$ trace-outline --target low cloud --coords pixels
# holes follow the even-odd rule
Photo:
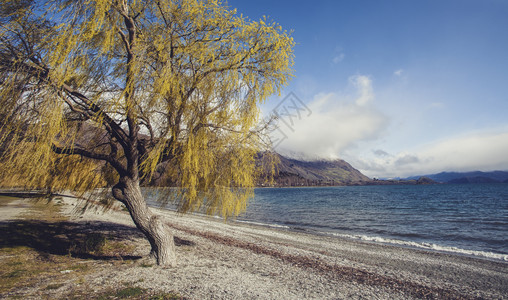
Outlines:
[[[420,161],[420,159],[418,157],[414,155],[410,155],[406,154],[396,159],[393,164],[396,166],[401,167],[409,165],[413,165],[419,163]]]
[[[405,177],[413,175],[420,175],[431,174],[446,171],[457,171],[461,172],[478,170],[482,171],[503,170],[508,170],[508,130],[503,131],[491,132],[476,132],[436,142],[429,145],[423,146],[411,152],[403,152],[395,154],[380,155],[370,158],[364,158],[360,159],[351,157],[353,163],[367,175],[373,177]]]
[[[376,149],[378,150],[373,150],[373,154],[374,154],[379,157],[384,157],[389,156],[389,152],[388,154],[387,152],[380,149]]]
[[[343,150],[354,147],[361,141],[376,139],[383,133],[388,124],[388,119],[372,105],[374,97],[371,80],[365,76],[355,76],[350,78],[349,83],[355,90],[354,95],[339,95],[335,93],[318,94],[301,109],[301,114],[294,113],[291,122],[279,122],[279,131],[275,132],[281,141],[275,150],[284,154],[297,152],[313,158],[339,158]],[[283,115],[280,121],[285,121]]]

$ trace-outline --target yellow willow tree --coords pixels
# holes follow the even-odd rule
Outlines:
[[[82,192],[109,185],[114,198],[124,203],[137,227],[148,239],[152,248],[151,253],[160,265],[175,265],[173,237],[167,225],[148,209],[139,185],[160,176],[180,187],[179,194],[174,200],[181,212],[200,210],[226,217],[240,213],[253,193],[256,171],[254,157],[263,145],[263,133],[259,128],[258,104],[274,93],[278,93],[291,77],[294,43],[291,37],[276,24],[265,20],[250,21],[217,0],[129,0],[19,1],[5,0],[2,4],[0,38],[0,147],[2,184]]]

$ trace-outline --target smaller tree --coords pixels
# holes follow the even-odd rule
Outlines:
[[[248,198],[252,196],[256,173],[254,157],[263,145],[263,132],[256,129],[259,124],[258,104],[286,84],[291,76],[293,39],[276,24],[261,20],[257,22],[250,21],[230,10],[219,1],[181,0],[139,1],[117,0],[60,0],[16,3],[4,0],[2,7],[0,38],[0,132],[2,185],[21,184],[28,188],[49,188],[56,191],[68,189],[84,193],[107,185],[111,188],[113,197],[125,204],[135,224],[146,236],[152,247],[152,254],[160,265],[175,265],[173,238],[166,224],[149,210],[139,185],[163,179],[180,187],[175,202],[181,212],[204,210],[209,214],[234,215],[245,209]],[[42,8],[45,13],[33,14]]]

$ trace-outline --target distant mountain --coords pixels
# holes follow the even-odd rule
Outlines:
[[[370,183],[371,179],[364,175],[345,161],[340,159],[332,160],[323,160],[307,161],[288,158],[281,155],[272,153],[279,162],[275,165],[274,186],[324,186],[347,185],[362,185]],[[268,166],[269,155],[264,154],[260,154],[258,158],[258,162]],[[270,184],[260,179],[259,186],[265,186]]]
[[[508,171],[497,171],[487,172],[476,171],[472,172],[442,172],[437,174],[427,175],[423,175],[437,182],[444,183],[458,183],[462,184],[473,183],[499,183],[501,182],[508,183]],[[408,180],[417,179],[422,176],[413,176],[406,179]]]

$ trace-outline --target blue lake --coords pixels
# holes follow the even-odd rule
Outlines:
[[[292,188],[260,188],[255,190],[255,198],[250,201],[247,211],[236,219],[241,222],[249,222],[321,234],[326,234],[372,241],[482,256],[497,259],[508,260],[508,184],[486,184],[452,185],[411,185],[326,187]]]

